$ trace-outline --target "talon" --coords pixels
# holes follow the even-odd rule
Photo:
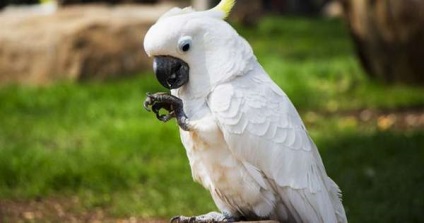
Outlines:
[[[151,96],[152,94],[149,92],[146,93],[147,98],[145,100],[143,104],[144,108],[149,112],[151,112],[151,109],[148,107],[151,106],[153,104]]]
[[[170,120],[175,117],[174,113],[172,112],[168,113],[170,114],[165,115],[161,115],[157,114],[157,117],[160,121],[165,122],[169,121]]]
[[[167,122],[169,120],[169,116],[168,118],[169,115],[164,115],[156,114],[157,119],[163,122]]]
[[[172,217],[170,221],[170,223],[180,223],[180,216],[174,216],[176,217]]]
[[[150,98],[148,98],[144,101],[143,105],[145,109],[149,112],[151,112],[151,109],[148,107],[151,105],[151,101]]]

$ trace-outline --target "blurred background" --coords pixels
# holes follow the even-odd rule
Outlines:
[[[0,222],[166,222],[172,216],[180,214],[191,215],[217,210],[208,192],[192,181],[189,164],[179,138],[175,122],[163,124],[141,106],[147,92],[166,91],[155,81],[150,62],[142,47],[144,34],[159,16],[172,7],[193,5],[199,9],[209,8],[218,2],[205,0],[182,1],[160,0],[57,0],[1,0],[0,6]],[[239,0],[229,21],[252,46],[259,61],[277,83],[289,96],[299,111],[312,137],[318,146],[328,173],[342,189],[345,208],[350,222],[424,222],[424,0]]]

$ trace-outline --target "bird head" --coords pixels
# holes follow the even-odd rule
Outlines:
[[[234,4],[234,0],[222,0],[217,6],[206,11],[196,11],[191,8],[173,8],[162,16],[148,31],[144,40],[144,48],[149,57],[154,57],[154,71],[159,82],[165,87],[169,89],[178,89],[187,92],[193,97],[203,96],[217,85],[243,73],[248,66],[248,59],[254,57],[250,45],[224,20],[229,14]]]

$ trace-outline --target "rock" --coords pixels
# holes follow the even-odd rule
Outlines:
[[[169,4],[162,4],[155,6],[144,6],[126,5],[110,7],[103,5],[77,6],[67,7],[50,14],[34,13],[29,13],[24,10],[7,10],[0,14],[0,84],[14,83],[35,84],[44,84],[59,81],[74,81],[90,79],[101,79],[134,73],[141,70],[151,68],[151,64],[144,52],[142,45],[144,36],[150,26],[166,11],[173,6]]]

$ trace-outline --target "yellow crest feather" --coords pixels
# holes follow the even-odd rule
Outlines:
[[[235,4],[235,0],[221,0],[220,2],[215,8],[223,12],[224,14],[224,18],[228,17],[231,11]]]

